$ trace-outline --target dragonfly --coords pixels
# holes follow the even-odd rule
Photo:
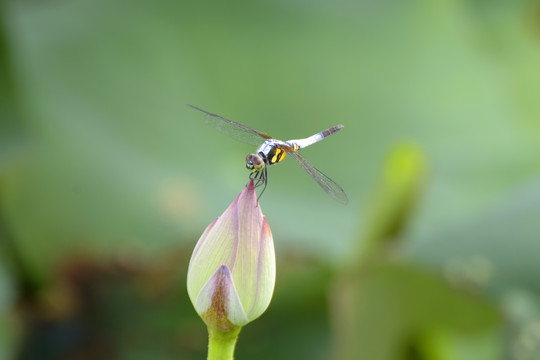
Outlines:
[[[251,173],[249,177],[254,180],[257,186],[265,184],[259,198],[266,188],[268,180],[267,168],[284,160],[286,154],[290,155],[311,178],[320,185],[323,190],[334,199],[343,204],[348,203],[348,198],[344,191],[340,186],[327,176],[308,162],[298,151],[299,150],[322,140],[337,132],[343,128],[343,125],[337,125],[306,138],[289,140],[285,141],[278,140],[266,133],[262,132],[212,113],[192,105],[187,104],[192,108],[202,112],[206,114],[206,122],[219,131],[239,141],[258,147],[256,153],[249,154],[246,158],[246,167]]]

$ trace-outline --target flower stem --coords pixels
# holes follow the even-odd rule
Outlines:
[[[221,332],[213,330],[208,328],[209,337],[208,354],[207,360],[233,360],[234,351],[236,343],[241,327],[237,327],[237,328],[229,332]]]

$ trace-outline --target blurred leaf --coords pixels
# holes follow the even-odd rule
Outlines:
[[[486,290],[500,298],[508,291],[521,288],[536,292],[540,291],[536,274],[540,273],[540,264],[538,257],[540,246],[538,239],[540,232],[540,182],[536,180],[522,185],[492,204],[492,208],[483,214],[460,221],[431,233],[422,234],[416,237],[412,236],[406,250],[419,261],[442,268],[449,279],[459,284]]]
[[[421,191],[425,181],[426,171],[426,163],[425,156],[416,144],[409,143],[395,145],[391,148],[383,166],[382,176],[367,212],[369,213],[364,231],[358,239],[359,245],[366,247],[364,258],[368,256],[378,256],[377,252],[389,247],[394,243],[398,241],[414,213],[421,196]],[[362,263],[360,254],[354,261],[358,263]]]
[[[424,271],[403,265],[381,265],[366,271],[361,275],[338,282],[332,293],[332,307],[334,327],[334,359],[350,359],[367,358],[375,360],[382,359],[407,359],[408,350],[424,346],[415,342],[425,341],[425,336],[434,336],[442,331],[450,332],[462,337],[474,337],[490,331],[497,327],[500,321],[496,307],[485,300],[452,289],[441,279]],[[491,348],[497,346],[498,338],[494,335],[489,341]],[[492,353],[488,352],[481,359],[492,359]],[[425,359],[440,359],[437,357],[425,357]],[[456,357],[455,359],[465,359],[468,357]]]
[[[523,290],[514,290],[505,292],[502,302],[502,307],[507,323],[505,335],[506,339],[508,358],[513,359],[537,359],[540,355],[540,298],[537,294]]]
[[[484,330],[474,334],[467,333],[465,334],[446,329],[440,330],[433,329],[426,334],[422,334],[416,339],[415,350],[421,356],[419,358],[445,360],[465,360],[488,359],[500,359],[504,358],[500,340],[502,336],[499,328]]]
[[[15,352],[15,348],[20,331],[17,319],[12,312],[13,305],[16,299],[16,285],[14,283],[10,273],[4,265],[4,259],[0,257],[0,358],[5,359],[11,358]]]

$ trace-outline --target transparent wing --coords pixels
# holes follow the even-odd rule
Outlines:
[[[187,105],[206,114],[206,122],[219,131],[239,141],[255,146],[259,146],[267,139],[271,139],[270,135],[248,127],[230,120],[224,118],[218,115],[211,113],[192,105]]]
[[[297,151],[288,152],[291,156],[308,174],[314,180],[333,198],[339,202],[344,204],[348,204],[348,200],[347,196],[342,188],[332,180],[320,171],[313,166],[301,155]]]

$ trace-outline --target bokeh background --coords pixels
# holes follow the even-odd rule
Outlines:
[[[205,123],[203,114],[185,106],[189,103],[272,134],[279,139],[301,138],[341,123],[345,130],[302,152],[306,158],[345,188],[351,202],[346,207],[330,199],[290,158],[269,170],[269,185],[260,203],[275,236],[278,277],[273,301],[265,315],[241,331],[236,359],[540,359],[540,3],[530,0],[291,1],[57,0],[2,0],[0,24],[0,359],[201,359],[206,357],[206,330],[187,299],[185,280],[190,253],[204,228],[227,207],[248,181],[243,158],[254,149],[224,136]]]

